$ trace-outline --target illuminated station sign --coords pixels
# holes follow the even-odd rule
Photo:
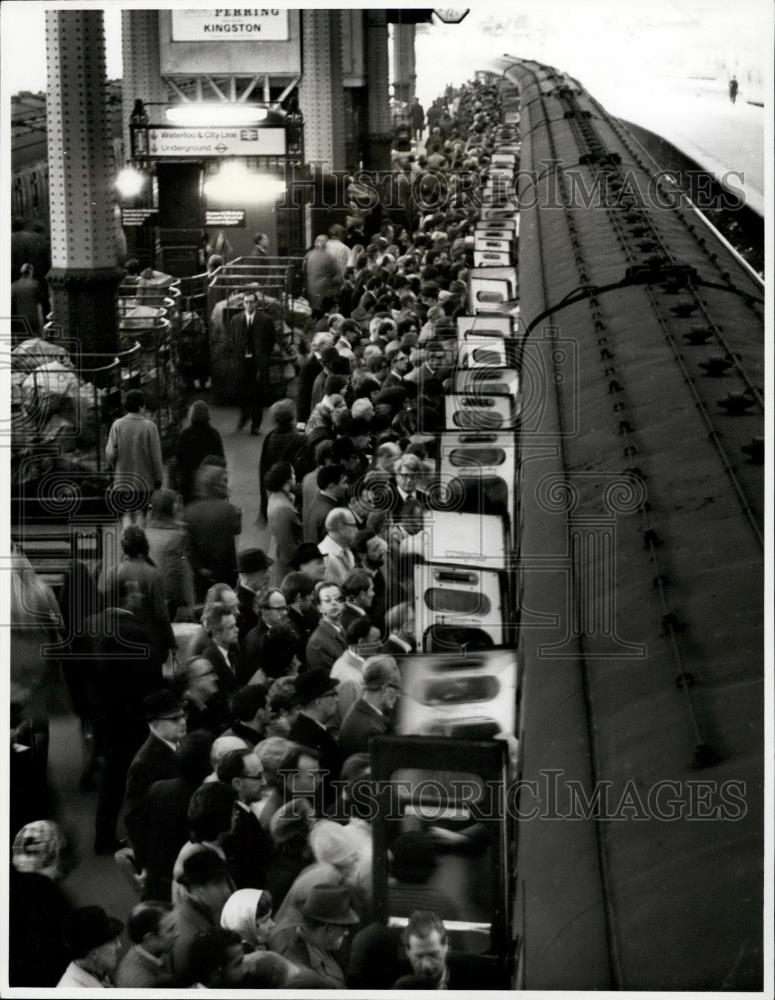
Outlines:
[[[135,135],[135,155],[152,158],[181,157],[266,156],[284,156],[286,152],[286,130],[281,127],[252,128],[248,127],[207,127],[197,128],[160,126],[139,130],[146,134],[141,136]]]
[[[280,9],[238,8],[217,9],[172,9],[171,14],[172,42],[242,41],[246,40],[263,41],[287,41],[289,37],[289,11]]]

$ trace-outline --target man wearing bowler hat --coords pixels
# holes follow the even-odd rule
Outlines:
[[[346,985],[343,972],[333,955],[340,950],[351,927],[359,922],[358,917],[351,907],[350,893],[344,886],[322,883],[313,887],[300,907],[302,922],[277,926],[270,939],[270,948],[319,978],[321,987],[344,989]]]
[[[321,787],[323,810],[331,806],[334,799],[333,782],[339,779],[342,762],[342,756],[338,743],[326,726],[336,717],[337,701],[336,692],[338,681],[330,677],[327,670],[320,668],[312,668],[299,675],[296,685],[296,690],[300,711],[287,736],[291,741],[316,750],[320,756],[320,768],[323,779]]]
[[[114,977],[121,949],[120,936],[124,927],[122,922],[108,915],[101,906],[84,906],[73,911],[65,927],[65,937],[72,959],[58,983],[56,988],[110,988],[115,986]]]
[[[256,609],[256,601],[269,584],[269,569],[274,562],[261,548],[248,548],[238,553],[238,584],[236,591],[239,604],[238,626],[239,630],[239,641],[241,647],[248,632],[258,624],[258,613]]]
[[[177,748],[186,734],[186,717],[180,701],[169,690],[161,689],[147,696],[144,701],[144,708],[150,734],[135,756],[129,768],[126,784],[126,809],[125,822],[128,834],[135,852],[135,863],[137,868],[143,868],[143,853],[144,813],[147,793],[153,783],[178,777]]]

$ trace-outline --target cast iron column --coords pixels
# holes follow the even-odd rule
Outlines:
[[[47,125],[52,269],[47,276],[53,291],[54,323],[60,337],[76,341],[83,352],[114,352],[117,342],[116,288],[122,273],[116,266],[116,245],[112,191],[111,146],[105,106],[106,75],[103,15],[101,10],[59,10],[46,12],[47,88]]]
[[[366,155],[366,166],[371,169],[389,170],[393,131],[390,112],[389,93],[388,27],[385,11],[368,10],[366,14],[367,32],[366,58],[368,79],[368,137]]]
[[[299,89],[299,104],[304,120],[304,140],[305,162],[310,163],[319,162],[324,173],[345,169],[345,149],[341,42],[341,14],[338,10],[308,9],[301,12],[303,47],[302,77]]]
[[[123,60],[122,103],[125,158],[129,158],[131,154],[129,122],[136,98],[142,100],[145,105],[165,104],[167,100],[167,91],[161,77],[159,12],[155,10],[133,9],[122,11],[122,56]],[[161,107],[148,107],[147,112],[151,123],[164,122]]]
[[[405,101],[410,107],[415,94],[416,73],[415,52],[415,24],[393,24],[393,52],[392,73],[393,91],[397,100]]]

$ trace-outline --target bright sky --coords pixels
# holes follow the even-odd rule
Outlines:
[[[422,101],[430,102],[448,83],[462,83],[490,59],[505,52],[548,61],[583,78],[592,91],[598,81],[630,80],[639,74],[645,81],[654,74],[709,71],[723,64],[734,68],[738,75],[753,65],[761,71],[770,46],[769,0],[739,0],[733,5],[726,0],[573,0],[534,0],[533,7],[513,2],[476,2],[460,26],[435,25],[417,37],[418,87]],[[45,89],[46,79],[44,12],[58,4],[42,0],[4,0],[0,7],[4,93]],[[78,0],[78,8],[95,7],[105,10],[106,52],[108,78],[121,77],[121,9],[131,4]],[[343,2],[336,6],[366,7],[366,3]],[[180,6],[205,6],[195,0],[185,0]],[[305,6],[329,6],[323,3],[309,3]],[[156,6],[139,2],[133,6]]]

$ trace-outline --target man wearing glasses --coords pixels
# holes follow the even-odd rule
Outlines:
[[[318,546],[326,558],[325,580],[341,586],[345,578],[357,566],[352,547],[359,528],[352,511],[347,508],[334,508],[326,517],[325,526],[327,534]]]
[[[278,588],[272,588],[264,594],[259,606],[260,619],[258,625],[247,634],[244,646],[246,662],[249,670],[253,671],[249,683],[261,683],[268,687],[275,678],[289,674],[296,650],[294,637],[288,623],[288,605],[283,591]]]
[[[368,753],[371,736],[390,734],[393,730],[393,717],[401,692],[401,677],[396,661],[392,656],[380,655],[367,659],[363,673],[364,689],[360,698],[353,704],[342,723],[340,731],[340,745],[342,754],[345,760],[355,753]]]
[[[308,667],[313,668],[321,668],[329,672],[334,663],[347,649],[345,631],[341,624],[341,620],[344,608],[344,598],[338,585],[324,581],[317,585],[315,591],[317,606],[320,616],[320,622],[307,643],[305,657]]]

